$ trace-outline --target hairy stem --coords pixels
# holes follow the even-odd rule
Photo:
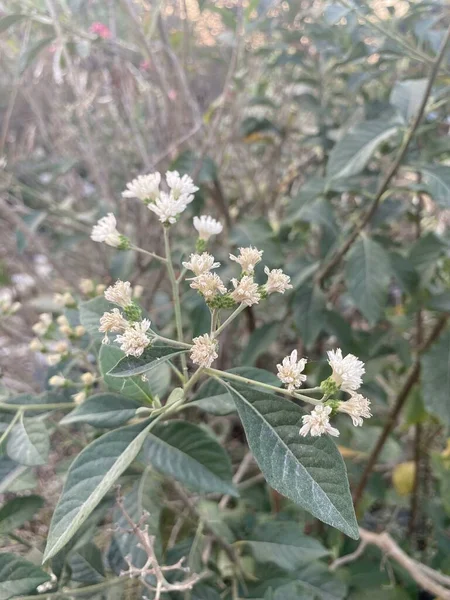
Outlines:
[[[213,336],[215,339],[240,313],[246,308],[246,304],[240,304],[235,310],[217,329],[214,333]]]
[[[172,293],[174,306],[176,325],[178,341],[183,343],[182,320],[179,293],[179,284],[176,279],[173,267],[168,228],[164,226],[164,238],[167,267],[168,273],[172,288]],[[181,361],[183,373],[186,380],[188,379],[187,363],[184,353],[181,357]]]

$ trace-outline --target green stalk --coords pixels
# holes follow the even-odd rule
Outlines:
[[[204,372],[214,377],[219,378],[227,379],[254,386],[273,392],[282,394],[292,398],[299,399],[307,403],[315,405],[321,404],[320,400],[311,398],[297,392],[289,392],[288,390],[274,386],[261,382],[230,373],[211,368],[205,368]]]
[[[6,440],[9,434],[18,420],[19,420],[22,415],[22,411],[20,409],[14,416],[13,418],[0,438],[0,448],[2,444],[5,440]]]
[[[240,304],[235,310],[222,324],[213,334],[213,337],[216,338],[234,319],[246,308],[246,304]]]
[[[179,284],[176,279],[173,267],[168,228],[169,227],[163,227],[164,235],[164,240],[168,274],[171,284],[175,315],[177,333],[178,341],[183,343],[182,321],[179,294]],[[187,363],[184,353],[181,357],[181,361],[183,373],[185,380],[188,378]]]

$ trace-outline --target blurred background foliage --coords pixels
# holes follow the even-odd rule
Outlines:
[[[450,19],[448,3],[439,1],[377,0],[241,0],[9,0],[0,2],[0,295],[5,310],[0,322],[0,353],[3,385],[14,392],[40,392],[47,379],[45,363],[28,351],[32,325],[41,311],[58,311],[52,292],[80,294],[79,281],[86,277],[104,285],[119,277],[143,286],[142,302],[159,328],[170,326],[172,317],[167,282],[157,265],[132,252],[116,253],[89,240],[91,225],[109,210],[115,213],[121,230],[140,246],[157,251],[162,247],[160,227],[145,206],[120,198],[127,181],[141,173],[171,169],[190,174],[201,187],[189,215],[207,213],[223,221],[227,231],[215,242],[214,255],[223,262],[234,247],[252,244],[263,250],[266,264],[289,272],[294,288],[283,303],[271,299],[268,309],[248,308],[236,329],[230,328],[219,358],[220,367],[255,366],[273,371],[277,361],[295,347],[311,361],[308,374],[312,384],[324,374],[324,351],[337,345],[368,363],[364,392],[372,401],[374,418],[360,430],[342,423],[340,445],[348,468],[361,524],[369,529],[390,531],[405,550],[419,561],[450,573],[450,468],[447,438],[450,421],[450,334],[445,326],[450,306],[450,140],[449,131],[450,49],[445,46]],[[381,598],[419,598],[420,591],[409,575],[392,563],[380,563],[380,551],[372,549],[346,567],[338,582],[308,595],[293,588],[265,598]],[[251,512],[227,515],[229,527],[252,527],[252,512],[280,512],[279,500],[256,486],[245,499]],[[209,314],[199,296],[186,288],[182,299],[187,328],[194,336],[207,330]],[[57,459],[52,459],[48,471],[3,491],[35,489],[54,504],[53,492],[44,482],[55,477]],[[337,533],[310,523],[305,527],[337,555],[354,549],[353,542],[343,541]],[[192,250],[192,231],[187,219],[178,225],[175,254],[180,258]],[[242,433],[230,422],[224,440],[234,451],[243,444]],[[27,532],[35,537],[45,536],[49,510]],[[7,316],[7,305],[18,300],[22,310]],[[191,598],[216,598],[212,591]],[[254,587],[253,598],[267,593]]]

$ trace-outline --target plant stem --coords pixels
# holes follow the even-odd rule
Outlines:
[[[174,307],[177,332],[178,341],[183,343],[182,321],[179,294],[179,285],[176,279],[173,267],[169,236],[168,227],[163,227],[164,235],[164,240],[168,274],[172,288],[172,292]],[[183,354],[181,357],[182,370],[186,381],[188,377],[187,364],[185,355]]]
[[[322,287],[327,277],[345,256],[362,231],[372,218],[377,210],[380,203],[389,185],[391,180],[397,172],[413,137],[422,119],[431,90],[439,70],[439,67],[445,55],[445,51],[450,39],[450,26],[445,35],[438,54],[433,64],[428,80],[426,89],[422,101],[415,118],[405,135],[396,159],[392,163],[380,185],[376,195],[369,208],[347,239],[318,273],[315,279],[316,283]]]
[[[213,337],[216,338],[234,319],[246,308],[246,304],[240,304],[235,310],[222,324],[213,334]]]
[[[168,263],[167,259],[154,253],[141,248],[134,245],[131,245],[130,249],[147,255],[159,261],[164,264]]]
[[[203,373],[204,372],[204,368],[200,367],[191,377],[185,385],[184,388],[184,392],[185,398],[187,393]]]
[[[0,438],[0,448],[1,448],[2,443],[6,440],[9,434],[18,420],[19,420],[22,415],[22,411],[20,409],[14,416],[13,418]]]
[[[161,341],[169,344],[174,346],[178,346],[182,348],[190,349],[193,345],[189,344],[161,336],[157,334],[155,334],[155,338],[154,336],[155,341]]]
[[[310,404],[317,405],[321,403],[321,401],[316,399],[310,398],[297,392],[290,392],[287,390],[261,382],[234,374],[211,368],[205,368],[204,372],[214,377],[232,380],[235,381],[262,388],[275,393],[280,393],[295,399],[299,399]]]
[[[115,585],[120,585],[125,584],[128,580],[123,577],[116,577],[100,583],[89,586],[58,591],[45,593],[40,596],[43,598],[52,600],[58,598],[65,597],[82,596],[87,594],[91,597],[97,592]],[[39,596],[34,595],[30,596],[20,596],[15,599],[17,600],[35,600]]]
[[[26,405],[16,404],[0,403],[0,411],[13,412],[19,411],[23,412],[28,411],[38,411],[40,410],[45,411],[63,409],[69,409],[74,408],[78,405],[74,402],[68,402],[66,403],[38,404],[32,404]]]
[[[443,315],[436,323],[429,336],[419,348],[417,357],[414,363],[410,368],[404,383],[398,394],[394,405],[388,417],[383,430],[377,442],[370,455],[367,463],[353,497],[356,510],[362,497],[370,476],[384,445],[395,425],[398,417],[408,397],[411,390],[418,379],[420,374],[420,355],[428,349],[432,343],[436,340],[448,321],[448,315]]]

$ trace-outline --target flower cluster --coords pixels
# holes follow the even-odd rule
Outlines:
[[[211,308],[229,308],[236,304],[241,304],[247,306],[258,304],[261,299],[274,292],[282,293],[291,288],[290,277],[283,273],[280,269],[270,270],[266,267],[267,282],[260,287],[254,280],[254,268],[261,260],[263,252],[253,247],[246,248],[240,248],[238,256],[230,254],[230,260],[238,263],[241,267],[241,273],[240,278],[231,278],[232,290],[228,290],[221,278],[215,273],[210,271],[220,266],[213,256],[206,252],[199,254],[191,254],[189,261],[183,263],[184,268],[193,272],[195,277],[190,278],[190,287],[199,291]]]
[[[332,369],[332,374],[327,380],[323,381],[320,387],[324,393],[321,403],[316,405],[311,413],[302,417],[303,425],[300,430],[300,435],[320,436],[327,433],[333,436],[339,436],[339,431],[330,425],[330,418],[336,412],[342,412],[348,414],[351,418],[354,426],[362,426],[364,418],[371,418],[370,401],[362,395],[357,392],[362,383],[362,376],[365,371],[363,362],[350,353],[344,357],[340,348],[328,352],[328,362]],[[277,376],[287,387],[288,391],[294,394],[306,379],[306,375],[303,374],[307,361],[304,357],[297,361],[297,351],[293,350],[291,354],[285,357],[281,363],[277,365],[278,372]],[[343,401],[329,399],[331,395],[340,391],[350,394],[350,399]]]
[[[160,189],[161,177],[160,173],[155,173],[139,176],[126,185],[127,189],[121,194],[125,198],[137,198],[144,202],[152,212],[154,212],[162,223],[168,225],[174,224],[179,216],[194,199],[194,194],[199,188],[195,186],[191,178],[187,175],[182,176],[176,171],[167,171],[165,177],[168,191],[164,191]]]
[[[105,298],[110,302],[119,306],[123,309],[124,314],[118,308],[114,308],[110,311],[104,313],[100,319],[100,324],[99,331],[104,333],[103,344],[109,344],[108,333],[119,333],[114,340],[120,344],[120,349],[128,356],[132,356],[139,357],[149,345],[151,340],[147,332],[150,328],[151,322],[147,319],[141,319],[141,309],[133,302],[133,292],[130,282],[125,282],[118,280],[114,285],[107,288],[104,293]]]
[[[190,356],[193,362],[201,367],[210,367],[213,362],[218,356],[217,350],[218,348],[218,342],[208,334],[203,335],[193,339],[193,346],[190,353]]]
[[[70,343],[84,336],[86,332],[85,327],[81,325],[72,325],[65,315],[58,316],[55,323],[51,313],[43,313],[39,316],[39,320],[32,326],[33,333],[37,336],[29,342],[29,349],[34,352],[45,354],[46,361],[49,366],[55,366],[70,355],[72,351]],[[58,333],[64,337],[55,339],[55,333],[58,337]]]

